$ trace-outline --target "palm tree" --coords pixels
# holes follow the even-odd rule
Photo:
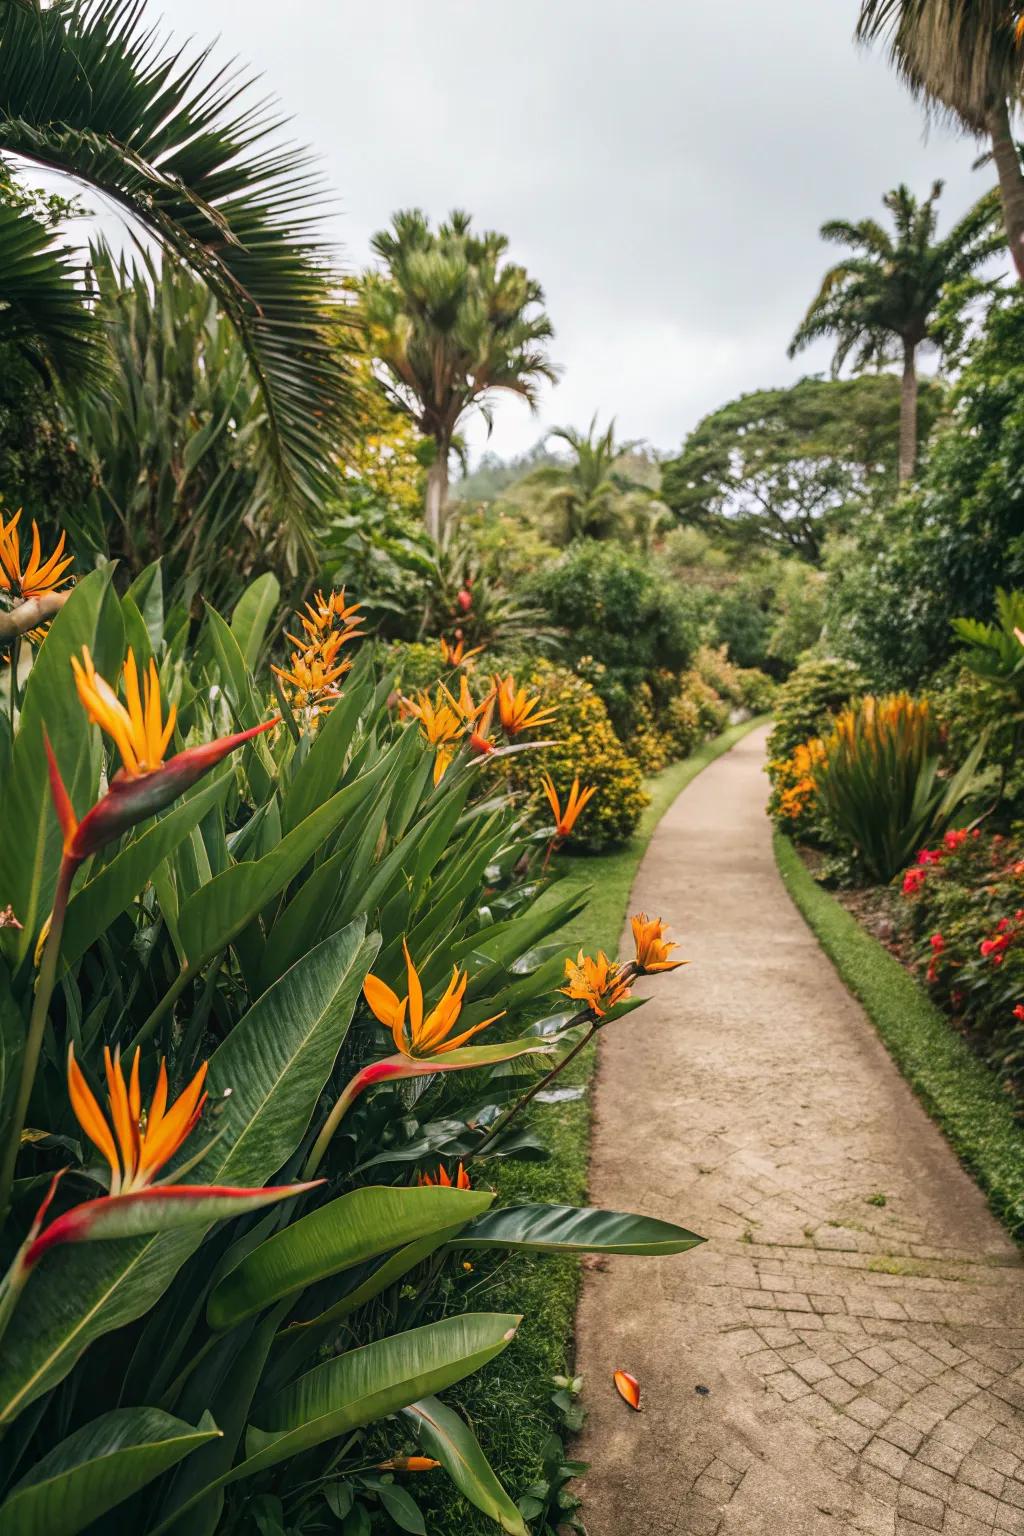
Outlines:
[[[382,369],[381,381],[390,398],[436,446],[435,457],[427,476],[426,527],[437,540],[443,527],[448,495],[449,463],[460,422],[473,407],[480,410],[490,426],[490,394],[497,389],[514,392],[535,406],[538,381],[557,378],[545,348],[554,331],[543,309],[544,293],[523,267],[506,260],[507,238],[494,232],[472,233],[469,215],[456,211],[434,233],[424,213],[414,210],[396,213],[391,229],[377,233],[371,244],[384,269],[364,274],[361,291],[367,329],[366,346]]]
[[[212,291],[242,342],[266,409],[272,466],[281,506],[291,514],[301,544],[308,548],[305,517],[335,478],[332,448],[351,434],[355,396],[339,334],[349,334],[352,314],[330,273],[330,250],[320,236],[321,186],[306,152],[278,139],[279,117],[265,101],[248,99],[249,81],[233,68],[208,69],[208,51],[190,59],[155,35],[138,0],[0,0],[0,154],[75,177],[98,191],[193,272]],[[95,375],[101,339],[75,270],[60,247],[10,216],[0,221],[0,314],[16,297],[26,324],[33,310],[41,318],[33,344],[45,365],[70,384]],[[24,274],[21,291],[14,295],[14,270]]]
[[[1024,7],[1004,0],[862,0],[857,36],[865,41],[886,37],[891,58],[913,94],[957,123],[966,134],[991,141],[993,158],[997,167],[1007,240],[1019,277],[1024,281],[1024,174],[1012,130],[1012,118],[1019,104],[1022,79],[1021,20]]]
[[[896,231],[892,235],[875,220],[866,218],[854,224],[839,219],[822,225],[821,238],[850,247],[855,253],[829,269],[788,350],[791,357],[821,336],[837,338],[832,370],[835,377],[852,353],[855,370],[901,361],[899,482],[912,478],[917,460],[917,355],[921,346],[936,339],[936,313],[944,288],[967,278],[1002,247],[1002,240],[991,232],[996,207],[992,196],[983,199],[940,240],[935,239],[941,182],[936,182],[928,199],[920,204],[903,184],[882,199],[891,214]]]
[[[525,485],[547,488],[541,511],[555,514],[560,524],[559,535],[566,544],[580,537],[604,538],[631,531],[643,542],[654,501],[653,493],[622,472],[622,461],[635,444],[615,441],[615,424],[612,420],[605,431],[598,432],[596,413],[585,433],[566,426],[554,429],[548,436],[565,443],[573,455],[565,461],[540,466],[528,476]]]

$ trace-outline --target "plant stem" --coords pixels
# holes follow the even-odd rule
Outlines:
[[[500,1133],[504,1132],[513,1119],[517,1117],[544,1088],[556,1079],[594,1037],[599,1026],[595,1019],[591,1019],[587,1033],[559,1063],[533,1085],[503,1116],[496,1120],[477,1146],[466,1158],[466,1162],[472,1161],[481,1156],[482,1150]]]
[[[188,967],[183,967],[174,981],[141,1026],[124,1053],[129,1057],[136,1048],[149,1039],[154,1032],[157,1025],[166,1013],[174,1004],[187,984],[193,979],[193,973]]]
[[[65,855],[60,865],[48,933],[43,952],[22,1060],[20,1080],[0,1170],[0,1224],[5,1219],[10,1206],[10,1199],[21,1136],[36,1075],[50,1003],[55,983],[57,964],[71,882],[80,861]]]
[[[350,1081],[333,1107],[313,1146],[302,1173],[303,1180],[308,1181],[314,1177],[342,1118],[360,1091],[362,1074],[358,1073]]]

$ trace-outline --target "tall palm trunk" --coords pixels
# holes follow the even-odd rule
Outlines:
[[[905,338],[903,344],[904,365],[901,383],[898,479],[901,485],[911,480],[915,472],[917,456],[917,423],[918,383],[916,369],[916,344]]]
[[[439,541],[446,514],[449,486],[448,462],[450,445],[438,442],[436,459],[429,467],[426,487],[425,520],[428,532],[435,541]]]
[[[1010,251],[1020,280],[1024,281],[1024,175],[1013,136],[1008,101],[1001,97],[988,114],[988,127],[992,142],[993,156],[997,169],[1007,237]]]

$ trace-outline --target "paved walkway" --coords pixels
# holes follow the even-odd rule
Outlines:
[[[758,730],[696,779],[665,817],[639,872],[631,906],[669,920],[693,964],[648,986],[654,1001],[601,1038],[590,1193],[593,1203],[677,1220],[710,1239],[694,1253],[656,1260],[623,1257],[598,1261],[586,1273],[579,1323],[579,1357],[590,1418],[578,1454],[594,1463],[584,1485],[589,1536],[802,1536],[1024,1533],[1024,1267],[973,1184],[899,1075],[857,1003],[848,995],[782,888],[772,857],[763,775],[764,733]],[[635,1415],[614,1393],[610,1376],[619,1366],[641,1379],[644,1411]]]

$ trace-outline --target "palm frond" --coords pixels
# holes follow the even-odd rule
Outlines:
[[[85,299],[85,264],[56,240],[53,231],[27,212],[0,202],[0,342],[13,343],[48,383],[59,382],[71,391],[100,384],[106,371],[107,358],[103,330]]]
[[[347,442],[354,428],[356,393],[342,343],[351,326],[351,313],[332,274],[332,250],[321,236],[322,184],[306,152],[280,139],[281,120],[272,104],[252,96],[252,81],[235,66],[211,68],[208,50],[191,57],[167,43],[147,21],[142,0],[63,0],[38,11],[21,0],[0,0],[0,149],[79,178],[109,197],[207,284],[239,334],[263,396],[273,436],[279,492],[299,525],[331,481],[333,446]]]

